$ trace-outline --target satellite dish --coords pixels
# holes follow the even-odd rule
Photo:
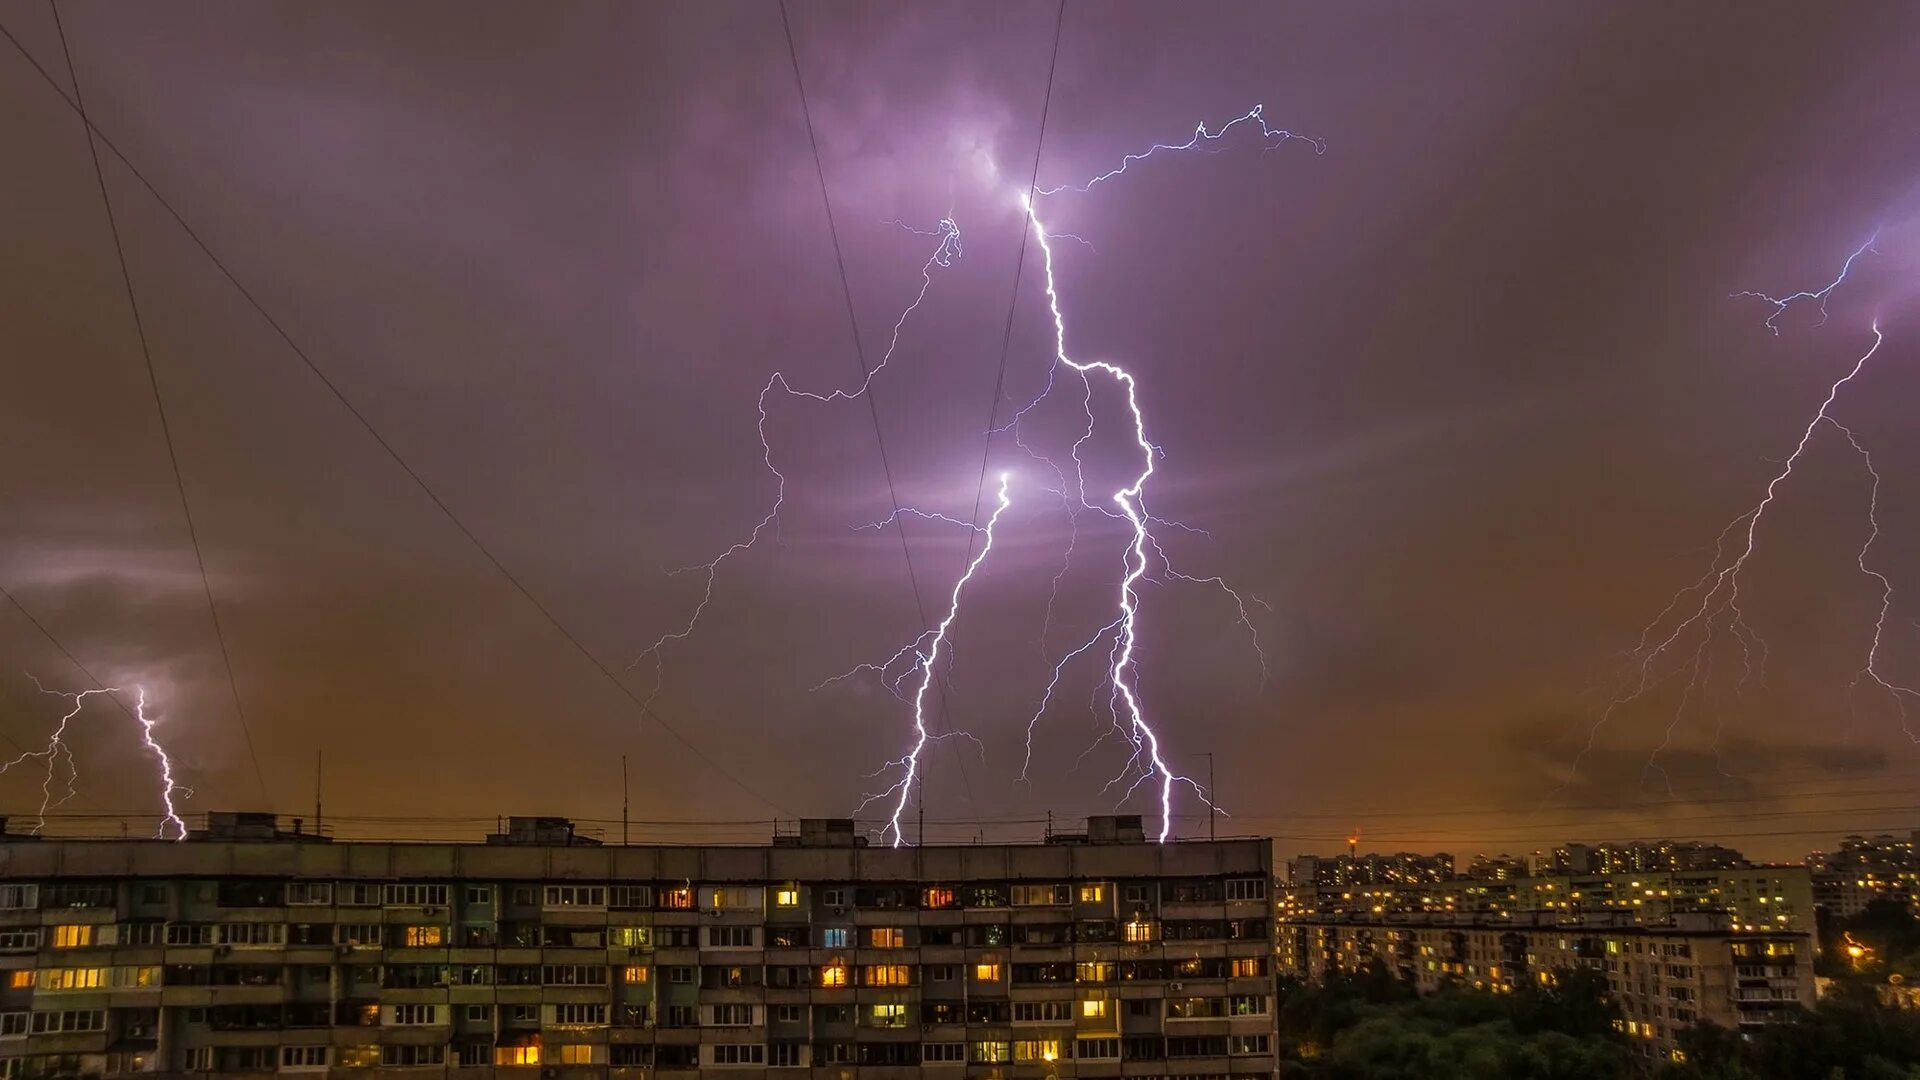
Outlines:
[[[1899,984],[1904,982],[1904,976],[1897,972],[1889,975],[1887,980],[1891,984]]]

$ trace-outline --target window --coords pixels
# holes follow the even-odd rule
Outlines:
[[[903,1003],[876,1003],[870,1006],[871,1025],[879,1027],[897,1028],[906,1027],[911,1007]]]
[[[536,1023],[538,1019],[538,1006],[530,1004],[514,1004],[506,1007],[508,1011],[507,1018],[509,1022],[517,1024],[529,1024]]]
[[[110,907],[115,904],[115,886],[102,884],[62,884],[47,885],[41,898],[44,909],[95,907]]]
[[[653,928],[654,944],[661,948],[690,948],[694,946],[695,928],[688,926],[659,926]]]
[[[801,1006],[794,1004],[782,1004],[775,1006],[775,1021],[781,1023],[797,1023],[803,1020],[804,1014]]]
[[[431,1004],[401,1004],[392,1006],[392,1024],[401,1026],[432,1025],[438,1023],[438,1006]]]
[[[285,945],[286,925],[277,923],[222,923],[216,927],[216,940],[218,944],[242,946],[268,946]]]
[[[605,1027],[608,1023],[608,1004],[557,1004],[552,1007],[552,1025],[564,1027]]]
[[[614,909],[627,910],[639,910],[651,908],[653,904],[653,890],[651,886],[643,885],[615,885],[608,888],[607,906]]]
[[[9,928],[0,930],[0,951],[34,951],[39,948],[41,937],[40,928]]]
[[[20,969],[9,972],[7,976],[7,984],[9,988],[14,989],[32,988],[35,984],[35,971],[28,969]]]
[[[695,899],[694,890],[686,885],[663,890],[659,895],[660,907],[668,909],[681,910],[692,910],[695,906]]]
[[[493,1017],[493,1006],[489,1004],[467,1004],[462,1007],[462,1017],[465,1022],[471,1024],[491,1024]]]
[[[445,944],[445,927],[430,925],[422,926],[405,926],[401,939],[406,947],[437,947]]]
[[[793,884],[776,888],[774,895],[775,906],[782,907],[797,907],[800,902],[800,892],[798,887]]]
[[[286,886],[285,901],[288,906],[324,906],[333,904],[333,884],[329,882],[291,882]],[[313,1049],[303,1047],[287,1048],[288,1049]]]
[[[878,949],[895,948],[901,948],[905,946],[905,934],[902,928],[890,928],[876,927],[869,929],[868,940],[869,947]]]
[[[843,962],[837,961],[821,967],[819,986],[830,988],[848,986],[848,966]]]
[[[94,942],[95,926],[88,924],[69,924],[53,926],[53,948],[70,948],[91,946]]]
[[[607,967],[600,965],[545,965],[542,970],[542,983],[547,986],[568,985],[598,986],[608,984]]]
[[[755,1021],[755,1007],[747,1004],[722,1004],[712,1006],[711,1023],[715,1026],[752,1026]]]
[[[990,1064],[1005,1063],[1011,1060],[1011,1048],[1009,1042],[999,1041],[976,1041],[970,1044],[969,1061],[973,1063]]]
[[[1232,1055],[1265,1054],[1270,1053],[1270,1036],[1263,1034],[1256,1035],[1230,1035],[1228,1050]]]
[[[999,982],[1002,976],[1002,966],[998,960],[977,962],[974,967],[974,980],[984,982]]]
[[[922,906],[931,909],[944,909],[956,906],[956,894],[952,888],[944,886],[930,886],[923,890]],[[932,1045],[947,1045],[957,1046],[961,1044],[928,1044]]]
[[[375,949],[381,945],[384,927],[380,924],[340,924],[335,927],[335,944]],[[169,934],[170,938],[175,927],[169,925]],[[175,943],[170,940],[169,944]]]
[[[847,893],[844,888],[829,888],[821,890],[821,902],[828,907],[841,908],[846,907],[848,902]]]
[[[1129,943],[1147,943],[1157,940],[1159,936],[1159,927],[1156,921],[1136,918],[1123,924],[1123,940]]]
[[[51,1034],[105,1031],[107,1013],[101,1009],[90,1010],[40,1011],[32,1013],[31,1030],[33,1034]]]
[[[1230,975],[1237,978],[1250,977],[1261,977],[1265,975],[1265,957],[1250,957],[1233,959],[1230,963]]]
[[[599,1047],[592,1044],[563,1044],[555,1048],[558,1063],[564,1065],[589,1065],[598,1063]]]
[[[1075,1044],[1075,1058],[1086,1060],[1109,1060],[1118,1059],[1120,1055],[1120,1041],[1116,1038],[1100,1038],[1096,1039],[1080,1039]]]
[[[44,991],[85,990],[111,986],[111,969],[106,967],[90,968],[63,968],[43,969],[38,973],[37,988]]]
[[[1012,1020],[1016,1023],[1067,1021],[1072,1019],[1072,1001],[1014,1002],[1012,1008]]]
[[[489,906],[493,904],[494,898],[494,886],[469,884],[465,888],[465,905],[470,906]]]
[[[646,984],[649,980],[649,968],[645,965],[627,965],[621,969],[621,981],[626,984]]]
[[[1012,1043],[1012,1054],[1014,1062],[1023,1063],[1049,1063],[1059,1060],[1062,1054],[1062,1041],[1058,1039],[1042,1039],[1040,1040],[1023,1040]]]
[[[1038,906],[1069,903],[1068,886],[1046,884],[1044,885],[1014,885],[1012,891],[1012,898],[1014,906]]]
[[[333,1048],[322,1045],[281,1045],[280,1050],[280,1072],[299,1072],[308,1068],[326,1068],[326,1051]]]
[[[22,1037],[27,1034],[29,1025],[29,1013],[25,1010],[17,1010],[0,1013],[0,1038],[11,1038]]]
[[[549,885],[544,888],[543,908],[605,908],[607,900],[607,889],[603,886],[567,885]]]
[[[802,1067],[804,1063],[801,1043],[777,1043],[770,1046],[769,1065],[773,1067]]]
[[[1133,904],[1147,903],[1148,895],[1148,887],[1140,884],[1130,884],[1124,887],[1123,896],[1126,903]]]
[[[118,929],[121,946],[148,946],[161,944],[166,926],[158,922],[121,923]]]
[[[12,910],[35,909],[39,907],[39,886],[35,884],[15,884],[11,885],[0,885],[0,909]]]
[[[396,1068],[444,1066],[446,1046],[442,1045],[386,1045],[381,1047],[381,1066]]]
[[[668,982],[678,984],[686,984],[694,982],[694,975],[695,969],[689,966],[673,966],[667,968]]]
[[[636,926],[608,927],[608,944],[615,947],[641,948],[651,945],[651,928]]]
[[[494,1063],[496,1067],[537,1066],[541,1063],[540,1045],[536,1037],[534,1041],[520,1045],[497,1046],[494,1051]]]
[[[755,928],[750,926],[715,926],[707,928],[708,946],[713,947],[752,947],[756,945]]]
[[[213,944],[214,928],[211,924],[196,924],[174,923],[167,925],[165,933],[166,944],[172,946],[199,946]]]
[[[673,1028],[689,1028],[698,1026],[695,1006],[689,1005],[667,1005],[664,1027]]]
[[[765,1047],[759,1044],[717,1044],[712,1047],[713,1065],[758,1065],[765,1063]]]
[[[530,885],[516,885],[511,887],[509,894],[510,904],[516,907],[531,907],[537,904],[540,893],[539,889]]]
[[[963,1063],[966,1058],[966,1044],[957,1042],[947,1042],[945,1043],[927,1043],[922,1045],[922,1060],[924,1064]]]
[[[347,883],[340,883],[337,895],[339,905],[344,906],[380,906],[381,886],[371,883]]]
[[[1078,891],[1080,903],[1098,903],[1104,901],[1106,893],[1106,886],[1101,883],[1081,884]]]
[[[863,968],[863,985],[871,987],[901,987],[911,985],[911,967],[907,965],[868,965]]]
[[[1229,901],[1254,901],[1265,900],[1267,893],[1267,884],[1265,879],[1257,878],[1227,880],[1225,884],[1225,899]]]
[[[848,928],[838,927],[829,927],[822,930],[821,948],[846,948],[850,943],[851,933]]]
[[[1110,1014],[1110,1001],[1103,998],[1098,999],[1086,999],[1081,1002],[1081,1014],[1083,1018],[1092,1019],[1107,1019]]]
[[[1235,1016],[1246,1016],[1265,1015],[1268,1011],[1268,998],[1264,995],[1234,995],[1229,998],[1228,1013]]]
[[[653,1064],[653,1047],[648,1044],[616,1044],[609,1047],[610,1053],[610,1064],[616,1068],[624,1068],[645,1067]]]
[[[386,884],[382,897],[384,905],[409,907],[424,906],[445,906],[448,901],[448,886],[441,884]]]

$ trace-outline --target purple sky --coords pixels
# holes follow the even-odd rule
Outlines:
[[[1091,243],[1057,245],[1073,351],[1135,370],[1161,460],[1153,509],[1212,532],[1162,534],[1187,573],[1221,574],[1273,606],[1257,615],[1268,679],[1219,592],[1179,583],[1146,587],[1141,685],[1175,764],[1200,774],[1214,752],[1226,831],[1278,834],[1283,850],[1329,848],[1356,826],[1370,846],[1522,851],[1574,836],[1709,835],[1765,855],[1794,855],[1844,830],[1917,821],[1915,751],[1883,696],[1849,694],[1879,597],[1853,560],[1865,536],[1866,476],[1842,439],[1819,439],[1770,514],[1742,593],[1770,658],[1744,687],[1726,651],[1662,756],[1673,788],[1643,767],[1674,715],[1682,680],[1615,716],[1570,788],[1567,773],[1647,620],[1707,567],[1716,533],[1757,498],[1831,382],[1864,350],[1877,312],[1888,342],[1836,407],[1882,467],[1880,563],[1899,589],[1918,588],[1920,307],[1903,303],[1916,268],[1920,14],[1907,5],[1492,5],[1439,9],[1074,3],[1068,5],[1039,184],[1079,183],[1130,153],[1264,104],[1270,122],[1326,140],[1326,154],[1239,138],[1046,203],[1048,222]],[[626,5],[208,3],[144,8],[70,1],[60,7],[93,118],[416,471],[594,654],[618,671],[698,602],[698,577],[667,575],[742,540],[774,495],[755,436],[754,396],[775,369],[811,390],[853,382],[852,341],[777,7],[762,3]],[[846,814],[908,738],[908,715],[871,680],[808,693],[824,677],[893,652],[919,628],[897,536],[850,529],[889,511],[867,405],[776,401],[767,430],[790,484],[778,539],[727,565],[698,634],[665,652],[660,714],[754,793],[748,795],[637,714],[426,500],[114,158],[106,172],[271,804],[288,813],[311,807],[314,753],[325,750],[329,816],[365,834],[425,831],[384,817],[619,816],[619,755],[632,758],[634,818],[752,823],[645,834],[759,838],[768,818]],[[9,45],[0,48],[1,175],[0,581],[104,679],[146,683],[201,809],[258,805],[78,119]],[[793,4],[793,22],[867,358],[878,358],[932,244],[886,223],[958,220],[966,254],[936,277],[873,393],[900,500],[960,517],[971,513],[1021,235],[1055,6]],[[1075,763],[1108,720],[1088,707],[1099,665],[1078,667],[1040,728],[1032,786],[1018,784],[1022,734],[1052,657],[1109,618],[1121,534],[1088,527],[1041,650],[1047,592],[1068,535],[1059,502],[1027,488],[957,625],[951,708],[982,745],[942,744],[930,757],[929,839],[1020,831],[1111,806],[1112,744]],[[0,735],[34,746],[61,712],[24,674],[77,690],[84,682],[17,611],[0,611]],[[76,721],[83,812],[153,812],[153,781],[124,716],[97,706]],[[1050,333],[1033,250],[1020,283],[1001,415],[1046,382]],[[1885,237],[1818,326],[1810,308],[1765,331],[1766,306],[1728,293],[1819,288],[1875,226]],[[927,608],[941,608],[966,549],[952,528],[915,523],[907,531]],[[45,3],[5,0],[0,20],[63,84],[67,73]],[[1920,592],[1895,591],[1887,669],[1920,680]],[[39,804],[39,773],[0,776],[0,808],[19,816]],[[1070,400],[1033,429],[1055,451],[1077,435]],[[991,462],[1044,480],[1004,437]],[[1095,452],[1092,473],[1111,480],[1125,458]]]

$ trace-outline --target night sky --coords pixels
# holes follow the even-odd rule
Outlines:
[[[1905,4],[1306,6],[1068,2],[1038,185],[1072,184],[1264,102],[1269,122],[1326,141],[1262,148],[1255,132],[1044,203],[1055,251],[1072,352],[1134,370],[1159,460],[1151,508],[1211,533],[1160,532],[1183,572],[1224,578],[1272,606],[1254,611],[1268,676],[1220,591],[1175,581],[1143,586],[1141,689],[1173,765],[1203,778],[1212,752],[1225,832],[1275,834],[1282,853],[1339,847],[1524,851],[1570,838],[1699,836],[1786,858],[1852,830],[1920,822],[1920,756],[1885,695],[1849,691],[1870,639],[1881,590],[1858,566],[1870,479],[1838,431],[1823,428],[1768,512],[1741,599],[1768,657],[1750,679],[1722,637],[1652,773],[1686,675],[1614,715],[1570,783],[1571,763],[1623,678],[1644,625],[1711,563],[1715,535],[1760,496],[1831,384],[1867,347],[1877,313],[1887,342],[1835,404],[1882,472],[1876,564],[1895,584],[1882,668],[1920,682],[1920,305],[1910,302],[1920,262],[1920,10]],[[847,313],[778,8],[771,4],[99,4],[60,5],[90,115],[385,440],[582,644],[644,696],[652,667],[624,668],[700,601],[700,576],[668,574],[744,540],[775,495],[755,433],[755,396],[774,370],[822,392],[859,381]],[[697,754],[619,694],[437,509],[114,157],[102,155],[270,807],[310,814],[316,751],[325,751],[327,816],[352,835],[476,835],[500,813],[619,818],[621,754],[631,758],[632,813],[645,837],[763,839],[773,818],[846,815],[908,741],[909,714],[872,679],[808,687],[902,646],[921,628],[897,533],[854,530],[891,509],[867,403],[774,400],[766,429],[789,485],[778,533],[724,566],[697,634],[667,647],[656,708]],[[12,46],[0,41],[0,582],[104,681],[145,685],[199,810],[263,806],[221,660],[79,119]],[[957,220],[965,255],[935,276],[872,393],[900,501],[970,517],[1005,339],[1000,421],[1046,384],[1052,344],[1034,248],[1013,290],[1057,7],[793,3],[792,20],[867,363],[879,358],[935,241],[895,227]],[[1041,465],[998,436],[988,468],[1013,470],[1015,503],[955,627],[951,719],[978,737],[929,750],[928,839],[1022,835],[1114,805],[1103,787],[1124,761],[1095,708],[1099,663],[1071,669],[1021,784],[1022,736],[1052,660],[1110,618],[1124,532],[1086,518],[1043,648],[1041,627],[1068,526]],[[89,685],[16,608],[0,609],[0,736],[36,747],[63,709],[33,688]],[[155,812],[155,782],[127,716],[96,703],[74,722],[81,814]],[[925,608],[937,616],[967,552],[959,529],[916,521],[906,531]],[[1766,304],[1729,293],[1821,288],[1876,227],[1882,238],[1828,307],[1795,306],[1769,335]],[[66,88],[66,64],[45,2],[5,0],[0,22]],[[1088,471],[1110,489],[1129,461],[1111,396]],[[1059,455],[1077,437],[1075,393],[1037,415],[1030,442]],[[43,774],[31,764],[0,778],[0,809],[31,817]],[[1185,797],[1178,833],[1205,833],[1204,806]]]

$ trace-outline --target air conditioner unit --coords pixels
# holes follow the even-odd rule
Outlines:
[[[1183,991],[1185,988],[1183,983],[1174,982],[1168,984],[1166,989],[1170,992],[1174,992]]]
[[[837,916],[845,916],[848,910],[843,906],[834,906],[832,909],[833,914]]]

